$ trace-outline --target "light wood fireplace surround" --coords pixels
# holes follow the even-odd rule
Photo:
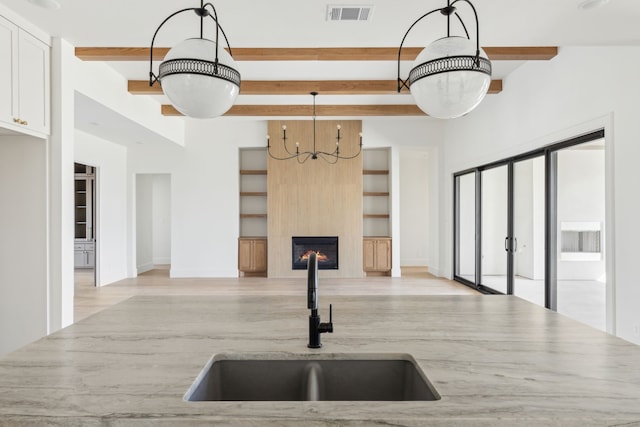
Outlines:
[[[305,277],[307,271],[291,270],[292,236],[339,236],[339,270],[323,270],[324,277],[363,277],[363,199],[362,155],[350,160],[340,160],[335,164],[331,164],[322,159],[309,159],[302,165],[294,159],[283,161],[268,158],[267,170],[268,196],[268,277]],[[362,126],[362,121],[337,121],[317,120],[316,125],[316,145],[318,150],[331,152],[335,149],[336,125],[341,124],[341,152],[347,154],[356,151]],[[295,143],[299,142],[301,151],[310,150],[313,142],[313,121],[269,121],[268,128],[273,154],[283,157],[287,155],[282,147],[282,126],[286,124],[289,147],[295,151]]]

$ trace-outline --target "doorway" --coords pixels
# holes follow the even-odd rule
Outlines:
[[[97,224],[96,194],[97,190],[96,175],[96,167],[80,163],[74,163],[74,274],[75,286],[97,286],[96,270]]]
[[[171,262],[171,174],[136,174],[136,261],[137,275],[153,270],[169,270]]]
[[[604,130],[599,130],[511,158],[454,174],[454,279],[486,293],[514,295],[550,309],[601,330],[607,329],[607,294],[605,244],[605,147]]]

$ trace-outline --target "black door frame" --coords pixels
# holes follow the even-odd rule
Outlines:
[[[530,151],[504,159],[458,172],[453,174],[453,199],[454,203],[453,210],[454,214],[453,229],[453,279],[472,288],[484,293],[498,294],[502,293],[486,286],[481,283],[482,234],[481,230],[482,218],[481,212],[482,194],[482,171],[506,165],[508,178],[507,188],[508,196],[507,226],[505,244],[507,267],[507,294],[513,294],[514,268],[514,253],[517,248],[514,233],[514,164],[521,161],[544,156],[545,162],[545,307],[552,310],[556,311],[557,307],[557,167],[557,153],[563,149],[604,138],[606,132],[603,128],[564,140]],[[458,252],[457,230],[459,217],[459,197],[458,178],[471,173],[475,174],[475,213],[476,217],[475,226],[475,283],[461,277],[456,274]]]

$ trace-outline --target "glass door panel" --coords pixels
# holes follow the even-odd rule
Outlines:
[[[476,200],[476,176],[475,171],[467,174],[455,177],[455,195],[456,199],[455,206],[455,267],[454,272],[455,276],[467,280],[475,285],[476,279],[476,264],[475,260],[476,256],[476,212],[475,208]]]
[[[557,312],[604,331],[606,330],[606,287],[604,239],[605,233],[605,162],[604,138],[557,151]]]
[[[507,254],[508,186],[508,167],[505,165],[482,171],[481,176],[481,233],[482,237],[481,276],[480,284],[493,290],[507,294]]]
[[[541,306],[545,306],[545,183],[545,166],[544,155],[514,163],[514,193],[513,197],[514,205],[514,284],[513,291],[515,295]]]

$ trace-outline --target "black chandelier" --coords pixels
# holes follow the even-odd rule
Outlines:
[[[410,26],[403,38],[398,51],[398,94],[404,87],[409,89],[419,107],[430,116],[438,118],[456,118],[468,113],[480,103],[488,91],[491,80],[492,65],[485,52],[480,48],[478,15],[474,6],[469,0],[447,0],[447,6],[433,10],[421,16]],[[400,77],[400,65],[402,48],[408,34],[419,21],[438,11],[447,18],[447,32],[446,36],[433,42],[418,55],[406,81]],[[470,39],[466,25],[456,10],[455,4],[460,2],[468,4],[473,11],[476,27],[476,39],[474,44]],[[451,15],[456,17],[467,37],[451,36]]]
[[[176,109],[186,116],[198,118],[211,118],[220,116],[230,109],[239,93],[241,79],[240,74],[236,69],[227,37],[219,22],[215,6],[202,0],[200,7],[187,8],[176,11],[165,19],[156,30],[151,41],[149,81],[150,86],[159,81],[165,94]],[[156,37],[160,29],[173,17],[186,11],[193,11],[200,21],[199,37],[186,39],[169,50],[160,66],[158,76],[153,71],[153,50]],[[215,24],[215,41],[204,38],[204,19],[209,16]],[[219,45],[220,32],[229,48],[229,53]]]
[[[316,147],[316,104],[315,99],[319,92],[309,92],[313,97],[313,149],[310,151],[300,151],[300,143],[296,142],[294,151],[289,148],[287,144],[286,125],[282,125],[282,137],[283,147],[287,155],[282,157],[271,154],[270,135],[267,135],[267,143],[268,155],[275,160],[283,160],[296,159],[299,164],[303,164],[309,159],[315,160],[321,158],[331,164],[335,164],[339,159],[343,159],[347,160],[356,158],[362,152],[362,133],[359,134],[359,141],[358,152],[352,155],[347,156],[340,154],[341,129],[341,125],[337,124],[337,132],[335,150],[332,152],[319,151]]]

